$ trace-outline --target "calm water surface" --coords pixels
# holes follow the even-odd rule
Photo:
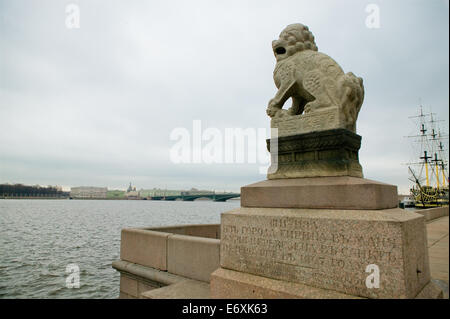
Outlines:
[[[0,298],[117,298],[119,294],[119,274],[111,266],[112,262],[119,259],[121,229],[127,227],[144,227],[199,223],[220,223],[220,213],[239,206],[239,201],[232,201],[223,203],[206,201],[187,202],[101,200],[0,200]],[[73,263],[80,267],[80,289],[66,289],[66,266]]]

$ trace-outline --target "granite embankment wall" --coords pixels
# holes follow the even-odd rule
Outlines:
[[[144,292],[169,285],[187,283],[192,280],[204,282],[206,287],[210,280],[210,274],[219,267],[220,249],[220,225],[190,225],[154,228],[122,229],[121,240],[120,261],[113,262],[113,267],[121,272],[120,285],[120,298],[140,298]]]
[[[449,206],[445,206],[441,207],[434,208],[428,209],[424,209],[415,211],[413,212],[421,214],[425,217],[426,221],[428,221],[439,218],[445,216],[449,216]]]
[[[120,272],[120,298],[209,298],[209,285],[211,273],[220,267],[220,224],[210,225],[187,225],[152,228],[137,228],[123,229],[121,235],[120,260],[114,262],[112,266]],[[449,215],[449,207],[443,207],[414,211],[423,215],[427,222],[428,221]]]

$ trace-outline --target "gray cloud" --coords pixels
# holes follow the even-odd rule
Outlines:
[[[358,124],[358,133],[364,137],[360,156],[366,177],[399,185],[401,191],[408,189],[408,168],[400,164],[409,161],[409,147],[403,137],[413,130],[407,116],[416,113],[419,99],[443,118],[448,119],[448,1],[376,1],[381,11],[381,29],[368,29],[365,25],[367,1],[205,1],[36,1],[0,1],[0,182],[21,182],[29,184],[92,185],[124,188],[131,179],[138,187],[203,187],[234,190],[245,184],[264,179],[258,172],[258,165],[174,165],[169,160],[169,151],[174,142],[169,140],[170,132],[177,127],[191,128],[193,119],[200,119],[205,127],[216,127],[223,130],[227,127],[269,127],[269,120],[265,114],[266,104],[275,92],[272,76],[275,60],[271,51],[271,42],[287,24],[298,22],[308,25],[315,35],[319,49],[337,60],[346,72],[351,71],[364,78],[366,96]],[[81,29],[68,29],[64,26],[66,3],[78,3],[81,11]],[[447,121],[443,130],[448,131]]]

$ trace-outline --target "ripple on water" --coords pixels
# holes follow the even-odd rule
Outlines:
[[[120,229],[128,227],[151,227],[178,224],[207,223],[220,223],[220,213],[239,206],[239,201],[222,203],[208,202],[109,201],[43,200],[0,200],[0,275],[0,298],[117,298],[119,293],[119,274],[111,268],[111,263],[119,258],[120,244]],[[80,271],[80,289],[70,289],[66,287],[66,268],[68,264],[78,264]]]

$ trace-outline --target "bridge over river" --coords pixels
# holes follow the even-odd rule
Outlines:
[[[240,193],[225,193],[221,194],[210,193],[206,194],[185,194],[165,196],[152,196],[147,199],[154,200],[158,200],[173,201],[177,200],[188,201],[193,201],[200,198],[207,198],[212,200],[216,202],[224,202],[232,198],[236,198],[240,197]]]

